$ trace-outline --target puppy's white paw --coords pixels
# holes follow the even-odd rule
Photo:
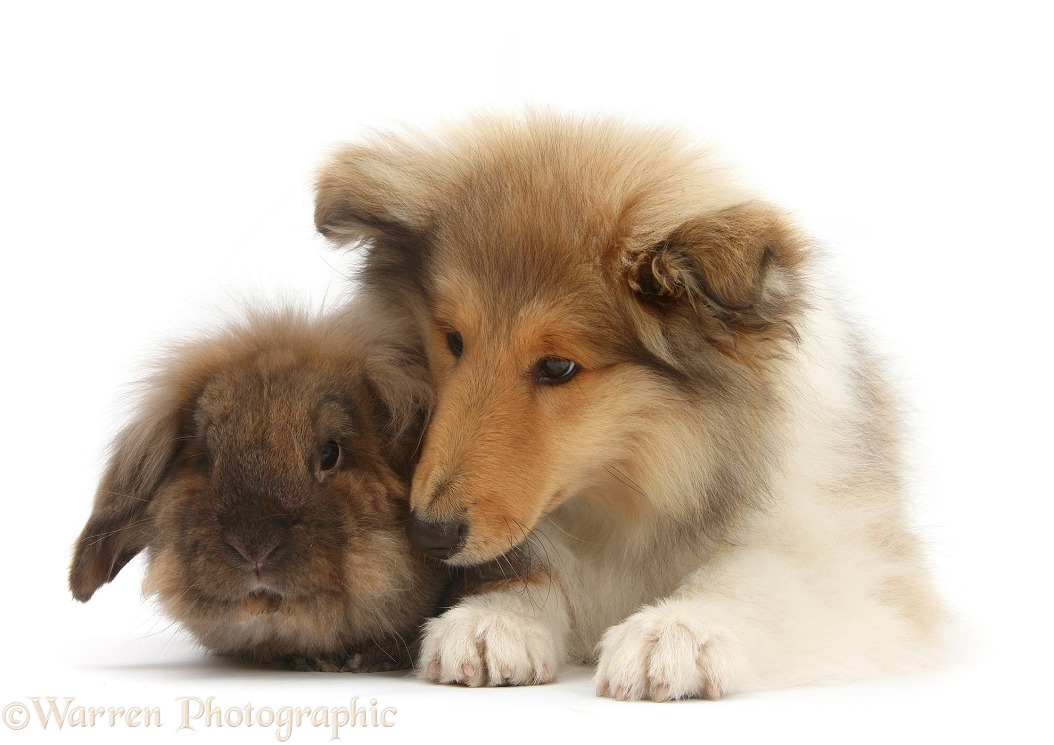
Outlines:
[[[726,630],[663,607],[652,607],[641,611],[606,631],[598,647],[599,662],[594,680],[597,695],[624,700],[650,699],[656,701],[696,698],[717,699],[732,692],[734,672],[739,655],[739,644],[733,635]]]
[[[420,656],[423,676],[432,681],[473,686],[532,685],[550,682],[557,671],[561,658],[551,633],[538,619],[505,609],[467,606],[463,604],[450,609],[440,617],[430,620],[425,627]]]

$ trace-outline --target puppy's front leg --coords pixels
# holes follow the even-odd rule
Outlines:
[[[673,595],[646,606],[605,632],[598,647],[597,694],[629,699],[717,698],[732,692],[851,680],[924,668],[931,657],[937,601],[928,601],[929,585],[910,563],[893,563],[858,540],[839,546],[837,534],[823,539],[824,550],[786,551],[747,544],[729,549],[687,578]]]
[[[554,679],[564,658],[570,615],[566,596],[554,569],[538,567],[509,578],[485,578],[476,582],[464,597],[447,611],[425,624],[420,659],[421,674],[431,681],[474,686],[527,685],[546,683]]]
[[[734,690],[743,658],[741,641],[705,601],[680,598],[669,598],[644,608],[605,632],[598,647],[598,666],[594,681],[597,695],[626,700],[649,699],[659,701],[693,698],[716,699]]]
[[[734,691],[804,683],[824,677],[832,655],[852,644],[849,618],[859,622],[866,600],[854,604],[839,599],[851,593],[853,577],[840,582],[834,570],[820,567],[811,571],[779,553],[744,546],[731,549],[685,579],[676,593],[642,608],[605,632],[597,648],[598,662],[595,680],[597,695],[625,699],[672,700],[686,698],[719,698]]]

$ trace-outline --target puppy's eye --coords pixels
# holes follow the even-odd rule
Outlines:
[[[321,452],[320,467],[322,471],[328,471],[333,470],[336,466],[340,457],[341,450],[338,443],[334,441],[330,441],[324,445]]]
[[[459,332],[454,331],[447,334],[447,342],[450,350],[454,357],[460,358],[462,356],[464,349],[464,340]]]
[[[578,365],[573,361],[565,359],[546,358],[538,362],[536,368],[537,381],[544,384],[555,384],[564,383],[572,379],[578,370]]]

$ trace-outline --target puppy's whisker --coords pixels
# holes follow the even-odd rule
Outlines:
[[[622,471],[611,464],[608,464],[603,467],[607,471],[619,481],[625,485],[631,488],[643,497],[648,498],[647,494],[639,484],[630,478]]]

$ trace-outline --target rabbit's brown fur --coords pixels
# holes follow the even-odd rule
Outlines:
[[[435,608],[446,581],[446,569],[411,549],[404,532],[411,465],[431,399],[431,384],[418,346],[391,314],[359,309],[318,318],[292,311],[256,313],[246,322],[173,349],[149,381],[136,416],[120,434],[96,496],[94,509],[76,545],[69,580],[74,597],[84,602],[141,550],[147,550],[146,589],[207,648],[261,661],[288,660],[315,668],[368,670],[407,667],[420,624]]]

